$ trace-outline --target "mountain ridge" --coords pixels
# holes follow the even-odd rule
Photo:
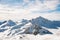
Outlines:
[[[20,23],[17,24],[17,23],[11,20],[9,20],[7,22],[5,22],[5,24],[1,26],[0,28],[1,29],[0,32],[6,31],[6,30],[10,29],[9,32],[7,35],[15,35],[15,34],[18,35],[18,34],[33,34],[36,35],[36,34],[41,34],[42,36],[43,34],[54,34],[48,30],[46,29],[45,28],[48,28],[48,29],[58,29],[58,27],[60,27],[59,23],[60,24],[60,21],[52,21],[47,19],[40,16],[36,18],[35,19],[27,20],[27,19],[22,19],[22,21]],[[6,30],[5,30],[5,27],[9,27],[9,28],[6,28]],[[34,27],[34,24],[36,27]],[[44,26],[45,28],[43,28]],[[39,28],[41,28],[40,30]],[[37,27],[37,29],[36,28]],[[2,30],[4,30],[2,31]],[[37,26],[36,25],[37,25]],[[38,30],[38,31],[37,31]],[[37,31],[37,32],[36,32]]]

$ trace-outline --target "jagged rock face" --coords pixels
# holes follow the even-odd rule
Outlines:
[[[40,29],[42,29],[42,28],[35,24],[33,27],[34,28],[32,33],[35,35],[37,35],[38,34]]]

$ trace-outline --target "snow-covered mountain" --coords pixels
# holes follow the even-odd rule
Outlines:
[[[29,21],[33,24],[36,24],[40,26],[45,26],[43,27],[55,29],[59,27],[60,27],[60,21],[52,21],[47,19],[40,16],[41,17],[38,17],[34,19],[33,19]]]
[[[11,20],[9,20],[2,22],[2,24],[0,26],[0,32],[6,32],[8,30],[7,36],[11,35],[11,36],[15,35],[26,34],[35,34],[33,35],[41,34],[39,35],[48,34],[54,34],[48,30],[48,29],[52,29],[50,28],[55,29],[59,27],[60,27],[59,23],[60,25],[60,21],[52,21],[47,19],[40,16],[41,17],[38,17],[34,19],[28,20],[24,19],[23,18],[21,22],[17,23]],[[47,29],[45,29],[46,27]],[[44,27],[45,27],[45,28],[44,29]]]
[[[17,24],[11,20],[7,20],[9,21],[3,21],[1,25],[0,26],[0,32],[4,32],[4,31],[8,30],[8,27],[9,29],[12,25],[13,26]]]

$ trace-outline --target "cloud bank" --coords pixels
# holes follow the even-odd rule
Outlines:
[[[48,16],[50,16],[49,18],[51,19],[50,17],[52,16],[53,17],[52,19],[54,18],[54,16],[57,16],[57,17],[55,17],[55,18],[60,20],[59,16],[60,16],[60,3],[59,0],[8,0],[6,1],[6,0],[0,0],[0,14],[1,16],[0,16],[0,19],[4,18],[4,19],[12,19],[13,17],[14,19],[19,19],[18,17],[20,17],[22,19],[22,18],[28,18],[29,19],[37,17],[37,16],[44,16],[45,17],[48,18]],[[54,16],[51,15],[54,15]],[[59,15],[59,16],[58,15]],[[15,18],[14,18],[15,17]]]

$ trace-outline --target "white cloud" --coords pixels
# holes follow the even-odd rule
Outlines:
[[[4,5],[0,4],[0,19],[12,19],[16,20],[17,18],[17,20],[22,19],[24,18],[29,19],[35,18],[39,16],[42,16],[51,20],[51,19],[54,20],[60,20],[59,15],[60,17],[60,14],[54,12],[46,14],[47,13],[34,13],[31,11],[42,11],[43,12],[47,10],[47,11],[50,10],[55,10],[58,3],[58,0],[53,0],[49,1],[49,0],[48,1],[44,1],[44,3],[42,3],[36,0],[36,3],[35,4],[29,3],[29,5],[26,5],[28,6],[23,8],[23,6],[21,9],[21,6],[14,6]],[[25,1],[28,2],[30,1]]]

